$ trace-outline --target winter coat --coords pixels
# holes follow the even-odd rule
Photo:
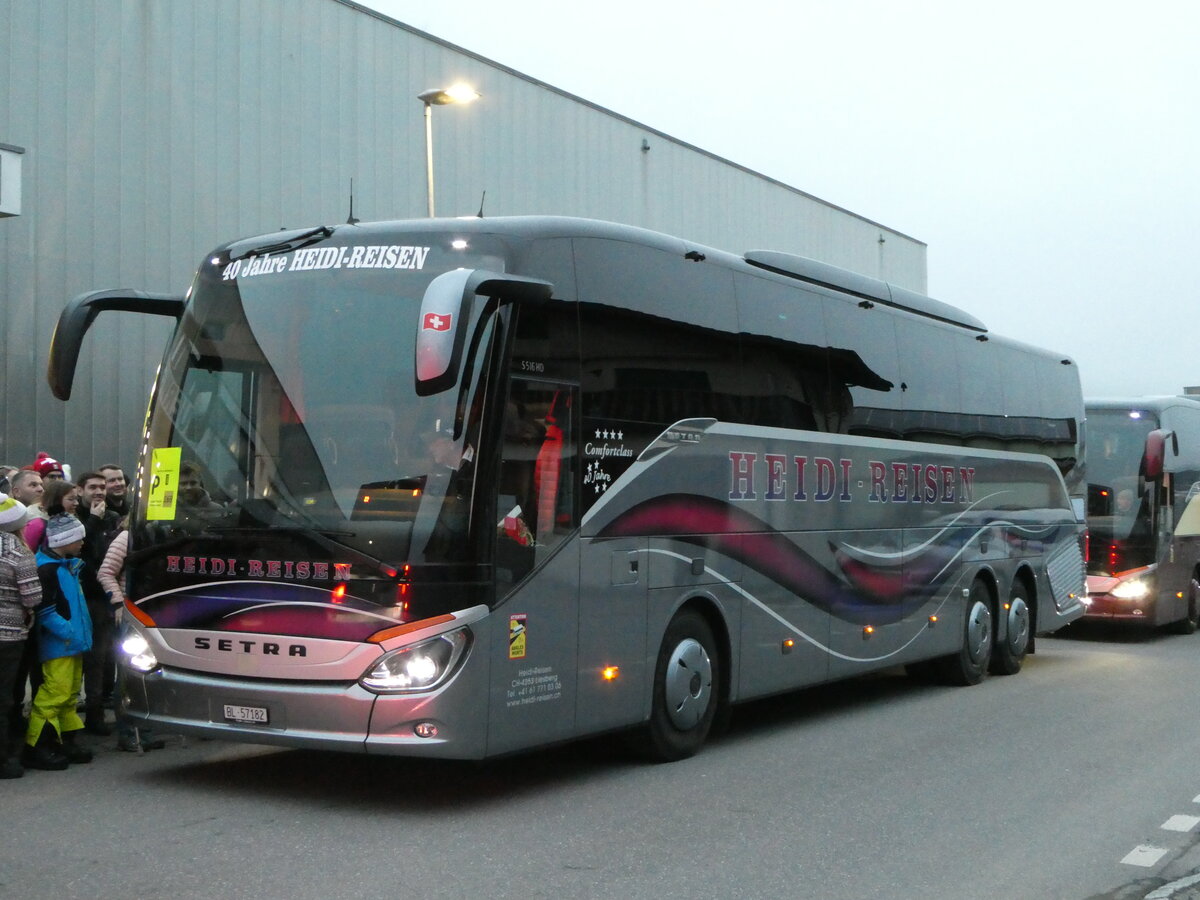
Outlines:
[[[61,558],[43,550],[37,553],[38,573],[42,588],[42,601],[36,611],[39,657],[42,662],[53,659],[79,655],[92,648],[92,622],[79,578],[83,563],[78,558]]]
[[[30,615],[41,601],[41,590],[34,556],[16,533],[0,532],[0,641],[24,641],[28,635]]]
[[[23,529],[22,534],[25,543],[31,550],[35,552],[40,549],[44,539],[47,521],[47,517],[43,515],[41,516],[35,516],[27,521]]]
[[[107,511],[101,516],[96,516],[81,507],[79,517],[85,526],[85,536],[84,543],[80,556],[84,564],[80,577],[85,596],[88,600],[106,607],[107,601],[106,591],[98,580],[99,570],[110,543],[121,530],[121,518],[111,511]]]
[[[129,534],[126,529],[115,536],[110,544],[106,555],[100,566],[98,574],[98,580],[109,596],[109,600],[113,606],[123,606],[125,601],[122,583],[123,572],[128,549],[128,542]]]

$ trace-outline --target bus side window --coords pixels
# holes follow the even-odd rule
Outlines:
[[[574,389],[564,386],[513,379],[505,414],[501,468],[497,491],[497,514],[498,567],[501,571],[500,578],[514,584],[542,561],[575,526],[574,467]]]

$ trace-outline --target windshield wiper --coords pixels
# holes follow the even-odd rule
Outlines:
[[[252,248],[236,256],[230,256],[229,263],[252,256],[258,256],[295,250],[323,240],[334,233],[334,229],[330,226],[321,226],[304,232],[293,237],[270,244]]]
[[[258,525],[232,525],[226,526],[218,525],[206,527],[203,532],[222,535],[240,533],[285,532],[315,534],[329,538],[355,538],[358,532],[318,528],[308,525],[296,523],[278,524],[274,523],[268,524]]]

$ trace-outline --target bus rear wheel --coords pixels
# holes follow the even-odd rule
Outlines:
[[[943,657],[935,661],[939,677],[944,683],[964,686],[977,684],[987,675],[994,646],[994,622],[991,593],[984,581],[976,580],[972,585],[967,599],[963,641],[958,652]]]
[[[644,733],[644,747],[650,757],[657,761],[672,761],[692,756],[700,749],[711,730],[720,700],[722,668],[711,627],[698,612],[687,610],[676,615],[666,630],[656,663],[651,714]]]
[[[1002,675],[1010,675],[1018,673],[1028,652],[1032,630],[1032,613],[1029,602],[1027,586],[1018,579],[1012,586],[1005,616],[1005,633],[1002,637],[997,630],[994,652],[990,667],[992,673]]]

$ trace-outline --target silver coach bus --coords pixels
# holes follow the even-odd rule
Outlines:
[[[1189,398],[1170,396],[1087,400],[1086,409],[1089,436],[1087,525],[1089,533],[1087,619],[1165,627],[1183,634],[1196,632],[1200,591],[1200,503],[1192,504],[1200,494],[1200,402]]]
[[[606,731],[630,730],[656,759],[692,755],[733,703],[899,664],[959,685],[1018,671],[1036,636],[1079,617],[1084,589],[1082,400],[1072,360],[992,336],[976,318],[925,296],[798,257],[761,250],[732,255],[640,229],[571,218],[526,217],[357,224],[281,233],[234,242],[209,254],[186,298],[117,290],[80,296],[63,311],[51,351],[51,389],[67,400],[82,339],[95,314],[112,308],[178,318],[152,395],[131,532],[120,713],[136,723],[225,739],[376,753],[478,758]]]

